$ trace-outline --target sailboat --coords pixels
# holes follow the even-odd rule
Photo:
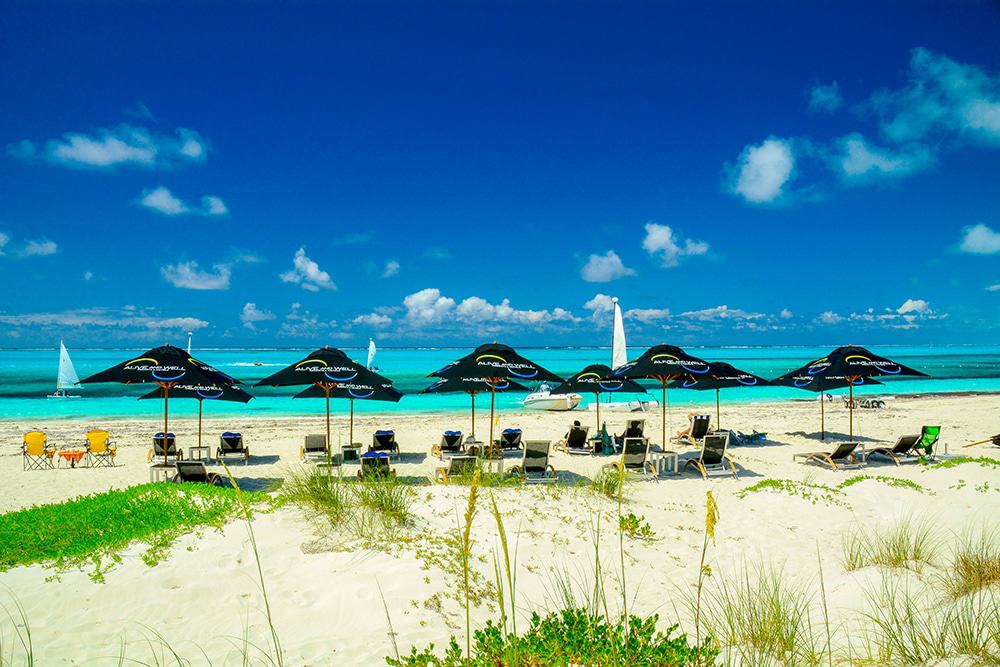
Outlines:
[[[370,371],[379,372],[381,369],[375,364],[376,346],[373,339],[371,337],[369,341],[367,362],[366,366]]]
[[[611,368],[615,369],[627,363],[628,359],[627,348],[622,313],[618,298],[612,298],[613,306],[612,351]],[[654,400],[642,400],[613,402],[609,400],[603,407],[609,410],[625,410],[633,412],[643,412],[658,407],[658,402]],[[596,402],[587,406],[589,410],[597,410]],[[597,400],[601,399],[599,394]]]
[[[56,389],[53,394],[48,395],[49,398],[79,398],[79,396],[72,396],[67,393],[67,389],[78,384],[79,380],[68,351],[62,341],[60,341],[60,353]]]

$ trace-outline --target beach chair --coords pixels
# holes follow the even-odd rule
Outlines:
[[[705,480],[711,476],[731,474],[734,478],[738,478],[736,466],[730,458],[725,455],[729,441],[729,432],[707,434],[703,439],[701,455],[697,458],[688,459],[685,463],[685,470],[690,466],[697,468]],[[728,472],[726,468],[727,462],[729,467]]]
[[[588,440],[589,427],[579,426],[574,425],[570,428],[565,437],[560,443],[564,452],[572,454],[576,454],[593,455],[595,440]]]
[[[619,460],[603,466],[602,470],[615,470],[618,474],[629,475],[638,475],[645,479],[651,478],[657,480],[657,472],[649,457],[650,443],[648,438],[626,438],[623,443],[621,456]]]
[[[676,442],[693,446],[700,446],[701,442],[710,430],[710,415],[693,415],[690,420],[690,426],[687,433],[680,435],[675,438]]]
[[[394,452],[397,458],[399,458],[399,447],[395,438],[395,434],[393,430],[378,430],[373,433],[372,443],[369,447],[368,452]]]
[[[300,447],[300,459],[304,461],[318,461],[326,459],[326,434],[306,434],[303,443]]]
[[[232,458],[241,458],[245,464],[248,462],[250,454],[248,448],[244,444],[241,433],[231,432],[224,432],[220,437],[220,443],[216,453],[216,461]]]
[[[40,431],[33,431],[25,434],[23,438],[22,450],[23,458],[23,470],[37,470],[54,468],[53,458],[56,450],[54,446],[47,445],[47,434]]]
[[[218,474],[208,472],[204,462],[199,460],[194,460],[186,461],[180,460],[175,462],[177,471],[172,479],[172,483],[204,483],[218,486],[222,486],[222,479]]]
[[[86,436],[88,465],[94,467],[114,467],[114,459],[116,455],[116,448],[111,446],[110,435],[108,431],[104,430],[95,429],[87,431]]]
[[[446,456],[453,457],[461,454],[465,452],[465,448],[462,437],[463,435],[461,431],[444,431],[438,444],[432,446],[431,454],[442,460]]]
[[[626,422],[626,427],[623,433],[615,436],[618,442],[623,442],[625,438],[640,438],[644,437],[644,431],[645,419],[631,419]]]
[[[518,428],[508,428],[503,430],[499,439],[495,439],[493,445],[501,451],[523,449],[522,436],[522,430]]]
[[[941,426],[930,426],[924,425],[922,429],[919,443],[913,448],[916,450],[923,450],[927,458],[935,458],[934,450],[939,440],[941,430]]]
[[[147,461],[151,461],[155,458],[163,458],[165,450],[168,463],[171,459],[175,461],[184,459],[183,450],[178,449],[176,445],[175,435],[172,433],[167,433],[165,437],[161,431],[153,436],[153,447],[148,450],[147,457]]]
[[[518,477],[522,483],[555,483],[557,479],[557,472],[549,462],[549,453],[550,445],[549,441],[539,440],[523,441],[523,454],[521,464],[510,469],[510,475]]]
[[[477,457],[466,455],[455,455],[447,458],[447,465],[436,468],[435,475],[435,480],[447,484],[450,479],[461,477],[470,477],[474,474],[477,467]]]
[[[357,474],[358,480],[371,480],[376,481],[396,477],[396,472],[390,468],[390,454],[386,451],[370,451],[361,455],[360,460],[360,469]]]
[[[828,467],[832,470],[844,468],[860,468],[865,466],[863,459],[856,454],[855,450],[861,445],[857,442],[845,442],[837,445],[833,452],[817,452],[794,454],[793,460],[801,459],[803,463],[814,463]]]

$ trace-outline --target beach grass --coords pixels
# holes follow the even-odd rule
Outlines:
[[[925,565],[934,565],[940,542],[938,535],[932,526],[925,521],[908,518],[893,526],[873,528],[857,528],[845,534],[842,541],[843,563],[847,572],[874,566],[910,569],[920,572]]]
[[[1000,538],[996,529],[984,530],[977,534],[969,532],[960,537],[951,558],[950,565],[943,571],[942,580],[944,589],[954,599],[1000,584]]]
[[[588,488],[595,493],[608,499],[618,501],[624,497],[624,490],[625,482],[622,475],[615,469],[602,467],[599,471],[592,479]]]

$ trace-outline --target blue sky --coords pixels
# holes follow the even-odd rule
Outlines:
[[[291,4],[6,2],[0,10],[5,37],[0,46],[0,282],[0,346],[87,346],[181,342],[192,328],[199,345],[362,345],[370,335],[387,345],[468,344],[495,337],[513,344],[608,344],[610,295],[621,297],[632,344],[967,343],[995,341],[1000,325],[1000,12],[993,3],[723,3],[696,10],[682,3],[299,3]]]

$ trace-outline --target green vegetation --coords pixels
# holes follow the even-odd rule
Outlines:
[[[890,528],[880,526],[872,529],[860,528],[848,533],[843,540],[843,561],[846,570],[852,571],[872,566],[921,570],[923,565],[933,565],[939,541],[934,531],[929,524],[908,519]]]
[[[875,481],[897,488],[908,488],[920,493],[933,494],[934,492],[908,479],[885,476],[855,475],[839,483],[836,488],[840,489],[844,489],[866,481]]]
[[[622,475],[616,470],[612,468],[601,468],[597,475],[591,480],[589,488],[594,492],[609,499],[617,501],[623,494],[624,481]]]
[[[828,505],[846,505],[843,491],[838,488],[802,481],[802,482],[786,479],[765,479],[753,485],[740,490],[735,495],[742,500],[749,494],[764,491],[780,492],[793,496],[798,496],[814,504],[821,502]]]
[[[976,457],[958,456],[956,457],[947,459],[934,464],[932,468],[942,468],[946,469],[955,467],[959,465],[970,464],[977,464],[984,467],[1000,467],[1000,459],[985,457]]]
[[[235,490],[200,484],[161,484],[142,485],[85,496],[55,504],[37,506],[0,515],[0,570],[37,563],[53,564],[59,570],[75,567],[92,569],[89,575],[96,581],[102,581],[106,572],[121,560],[118,553],[136,541],[148,543],[150,547],[142,556],[147,565],[154,566],[178,536],[203,527],[220,528],[227,520],[240,517],[241,511]],[[271,497],[262,493],[246,493],[245,497],[250,505],[267,507]]]
[[[629,513],[628,516],[619,516],[619,526],[621,531],[628,537],[635,540],[651,541],[657,536],[643,516],[636,517],[635,513]]]
[[[1000,541],[996,530],[981,533],[978,537],[968,534],[961,539],[952,557],[950,567],[946,568],[943,575],[943,585],[947,593],[954,599],[1000,583]]]

